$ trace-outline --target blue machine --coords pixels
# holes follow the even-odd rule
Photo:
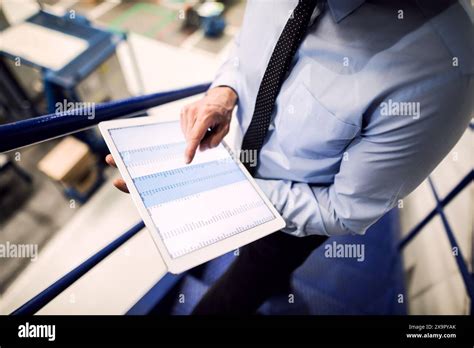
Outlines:
[[[217,37],[221,35],[225,29],[226,23],[222,15],[224,10],[224,5],[219,2],[215,2],[206,2],[198,7],[197,12],[200,18],[201,26],[204,32],[205,36],[210,37]]]
[[[0,98],[0,110],[4,110],[4,121],[9,122],[36,116],[43,113],[55,113],[73,105],[82,105],[79,103],[88,103],[92,105],[131,96],[116,53],[118,44],[127,39],[124,33],[111,32],[94,27],[85,17],[68,13],[61,17],[42,11],[40,11],[25,21],[8,28],[4,32],[12,38],[0,47],[0,64],[2,79],[0,92],[4,98]],[[92,151],[102,158],[108,151],[106,146],[96,128],[74,134],[74,136],[88,144]],[[64,48],[64,57],[59,57],[62,65],[48,66],[45,57],[49,58],[57,53],[55,39],[74,44],[80,43],[81,50],[76,53],[70,48]],[[103,166],[99,164],[99,173],[98,180],[86,194],[80,194],[73,189],[66,189],[66,195],[83,203],[100,185],[103,180],[102,172]],[[17,91],[15,98],[7,97],[13,91]],[[21,49],[15,37],[22,38]],[[26,33],[30,33],[33,38],[28,38]],[[92,114],[83,117],[96,117]],[[49,49],[48,55],[43,54]],[[8,81],[8,86],[2,86]]]
[[[31,109],[37,113],[29,116],[35,116],[39,113],[54,113],[57,109],[57,103],[74,103],[78,102],[99,103],[130,96],[116,53],[117,45],[126,39],[126,34],[109,32],[92,26],[86,18],[78,15],[72,17],[68,14],[62,17],[41,11],[24,21],[29,25],[42,31],[47,30],[54,34],[70,36],[72,41],[77,38],[87,42],[87,48],[75,56],[59,69],[55,70],[44,65],[32,58],[40,54],[41,49],[48,50],[48,41],[43,49],[39,43],[26,57],[16,55],[14,47],[3,47],[0,52],[0,56],[9,73],[16,81],[22,90],[25,97],[24,104],[31,105]],[[93,151],[102,155],[106,149],[100,137],[95,131],[91,131],[80,133],[79,138],[89,144]],[[15,25],[5,31],[16,30]]]

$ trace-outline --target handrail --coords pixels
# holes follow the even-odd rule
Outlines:
[[[204,83],[181,89],[151,94],[98,104],[94,106],[94,113],[93,117],[88,117],[90,112],[89,108],[81,108],[69,111],[54,113],[7,124],[0,126],[0,153],[12,150],[83,130],[95,126],[100,122],[132,114],[170,102],[205,92],[209,87],[210,83]]]
[[[42,308],[62,292],[85,274],[119,247],[145,227],[144,223],[141,221],[135,225],[122,235],[116,239],[68,273],[42,291],[20,307],[10,314],[12,315],[32,315]]]
[[[428,178],[428,182],[430,186],[436,201],[436,206],[438,213],[440,216],[445,230],[452,248],[452,249],[456,248],[457,252],[455,256],[456,261],[465,285],[466,290],[472,302],[474,299],[474,287],[473,280],[466,264],[461,250],[457,242],[453,232],[446,216],[443,209],[440,205],[440,199],[436,189],[433,182],[431,178]]]
[[[415,237],[416,237],[421,230],[436,216],[437,212],[437,207],[435,207],[402,239],[399,243],[397,247],[399,251],[403,250],[411,241]],[[445,198],[439,201],[439,206],[444,207],[450,203],[467,185],[473,181],[474,175],[474,171],[471,170],[453,189]]]
[[[436,215],[440,216],[444,228],[452,248],[456,248],[458,252],[455,256],[456,262],[464,284],[466,289],[467,294],[470,299],[471,304],[470,309],[471,315],[474,315],[474,280],[468,268],[450,225],[443,209],[450,202],[466,187],[474,180],[474,170],[471,170],[455,187],[444,199],[440,199],[431,177],[428,177],[428,183],[434,196],[437,205],[429,212],[425,218],[416,225],[398,245],[398,250],[402,251],[413,239]]]

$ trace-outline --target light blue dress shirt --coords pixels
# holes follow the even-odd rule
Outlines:
[[[456,2],[440,12],[434,5],[438,1],[359,1],[329,0],[312,24],[294,59],[292,68],[279,93],[268,134],[258,159],[257,182],[287,222],[285,232],[300,236],[315,234],[329,235],[362,234],[401,199],[416,188],[448,153],[468,126],[474,106],[474,35],[472,22],[464,7]],[[241,31],[235,41],[233,52],[217,73],[213,86],[226,85],[232,87],[239,96],[237,116],[242,134],[246,132],[252,116],[259,86],[273,49],[297,0],[285,1],[255,0],[248,2]]]

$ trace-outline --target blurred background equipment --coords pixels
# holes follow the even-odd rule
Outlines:
[[[60,183],[64,186],[67,195],[76,199],[81,203],[85,203],[87,199],[93,192],[103,181],[102,171],[98,167],[96,158],[85,143],[69,135],[60,142],[38,163],[38,167],[41,171],[52,179]]]
[[[126,36],[109,32],[93,27],[88,20],[78,15],[71,17],[70,13],[60,17],[44,12],[39,12],[23,22],[9,27],[2,33],[1,54],[4,62],[27,96],[29,101],[34,104],[40,113],[55,112],[55,103],[64,99],[71,101],[101,102],[128,96],[129,94],[115,50],[117,45]]]
[[[216,37],[220,36],[223,32],[225,28],[225,21],[222,15],[225,7],[222,3],[213,1],[207,1],[198,7],[197,12],[201,20],[201,25],[203,29],[204,33],[207,37]]]
[[[119,42],[125,39],[125,34],[112,33],[95,27],[85,18],[77,14],[69,12],[61,17],[41,11],[24,21],[13,25],[3,31],[0,49],[0,55],[7,69],[6,73],[11,75],[23,92],[24,99],[21,105],[29,105],[35,113],[53,113],[57,111],[57,103],[78,102],[97,103],[130,96],[116,53],[116,48]],[[77,135],[88,143],[95,152],[102,154],[106,152],[105,146],[96,131],[89,131]]]
[[[22,207],[23,203],[27,200],[32,189],[33,179],[28,173],[21,168],[8,156],[4,154],[0,154],[0,221],[4,221],[18,209]]]

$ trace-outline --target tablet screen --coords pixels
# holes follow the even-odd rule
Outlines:
[[[109,129],[109,133],[116,146],[141,198],[171,257],[176,258],[275,219],[274,215],[254,188],[225,147],[221,143],[218,147],[202,152],[198,150],[192,163],[187,165],[184,161],[185,140],[178,122],[168,122]]]

